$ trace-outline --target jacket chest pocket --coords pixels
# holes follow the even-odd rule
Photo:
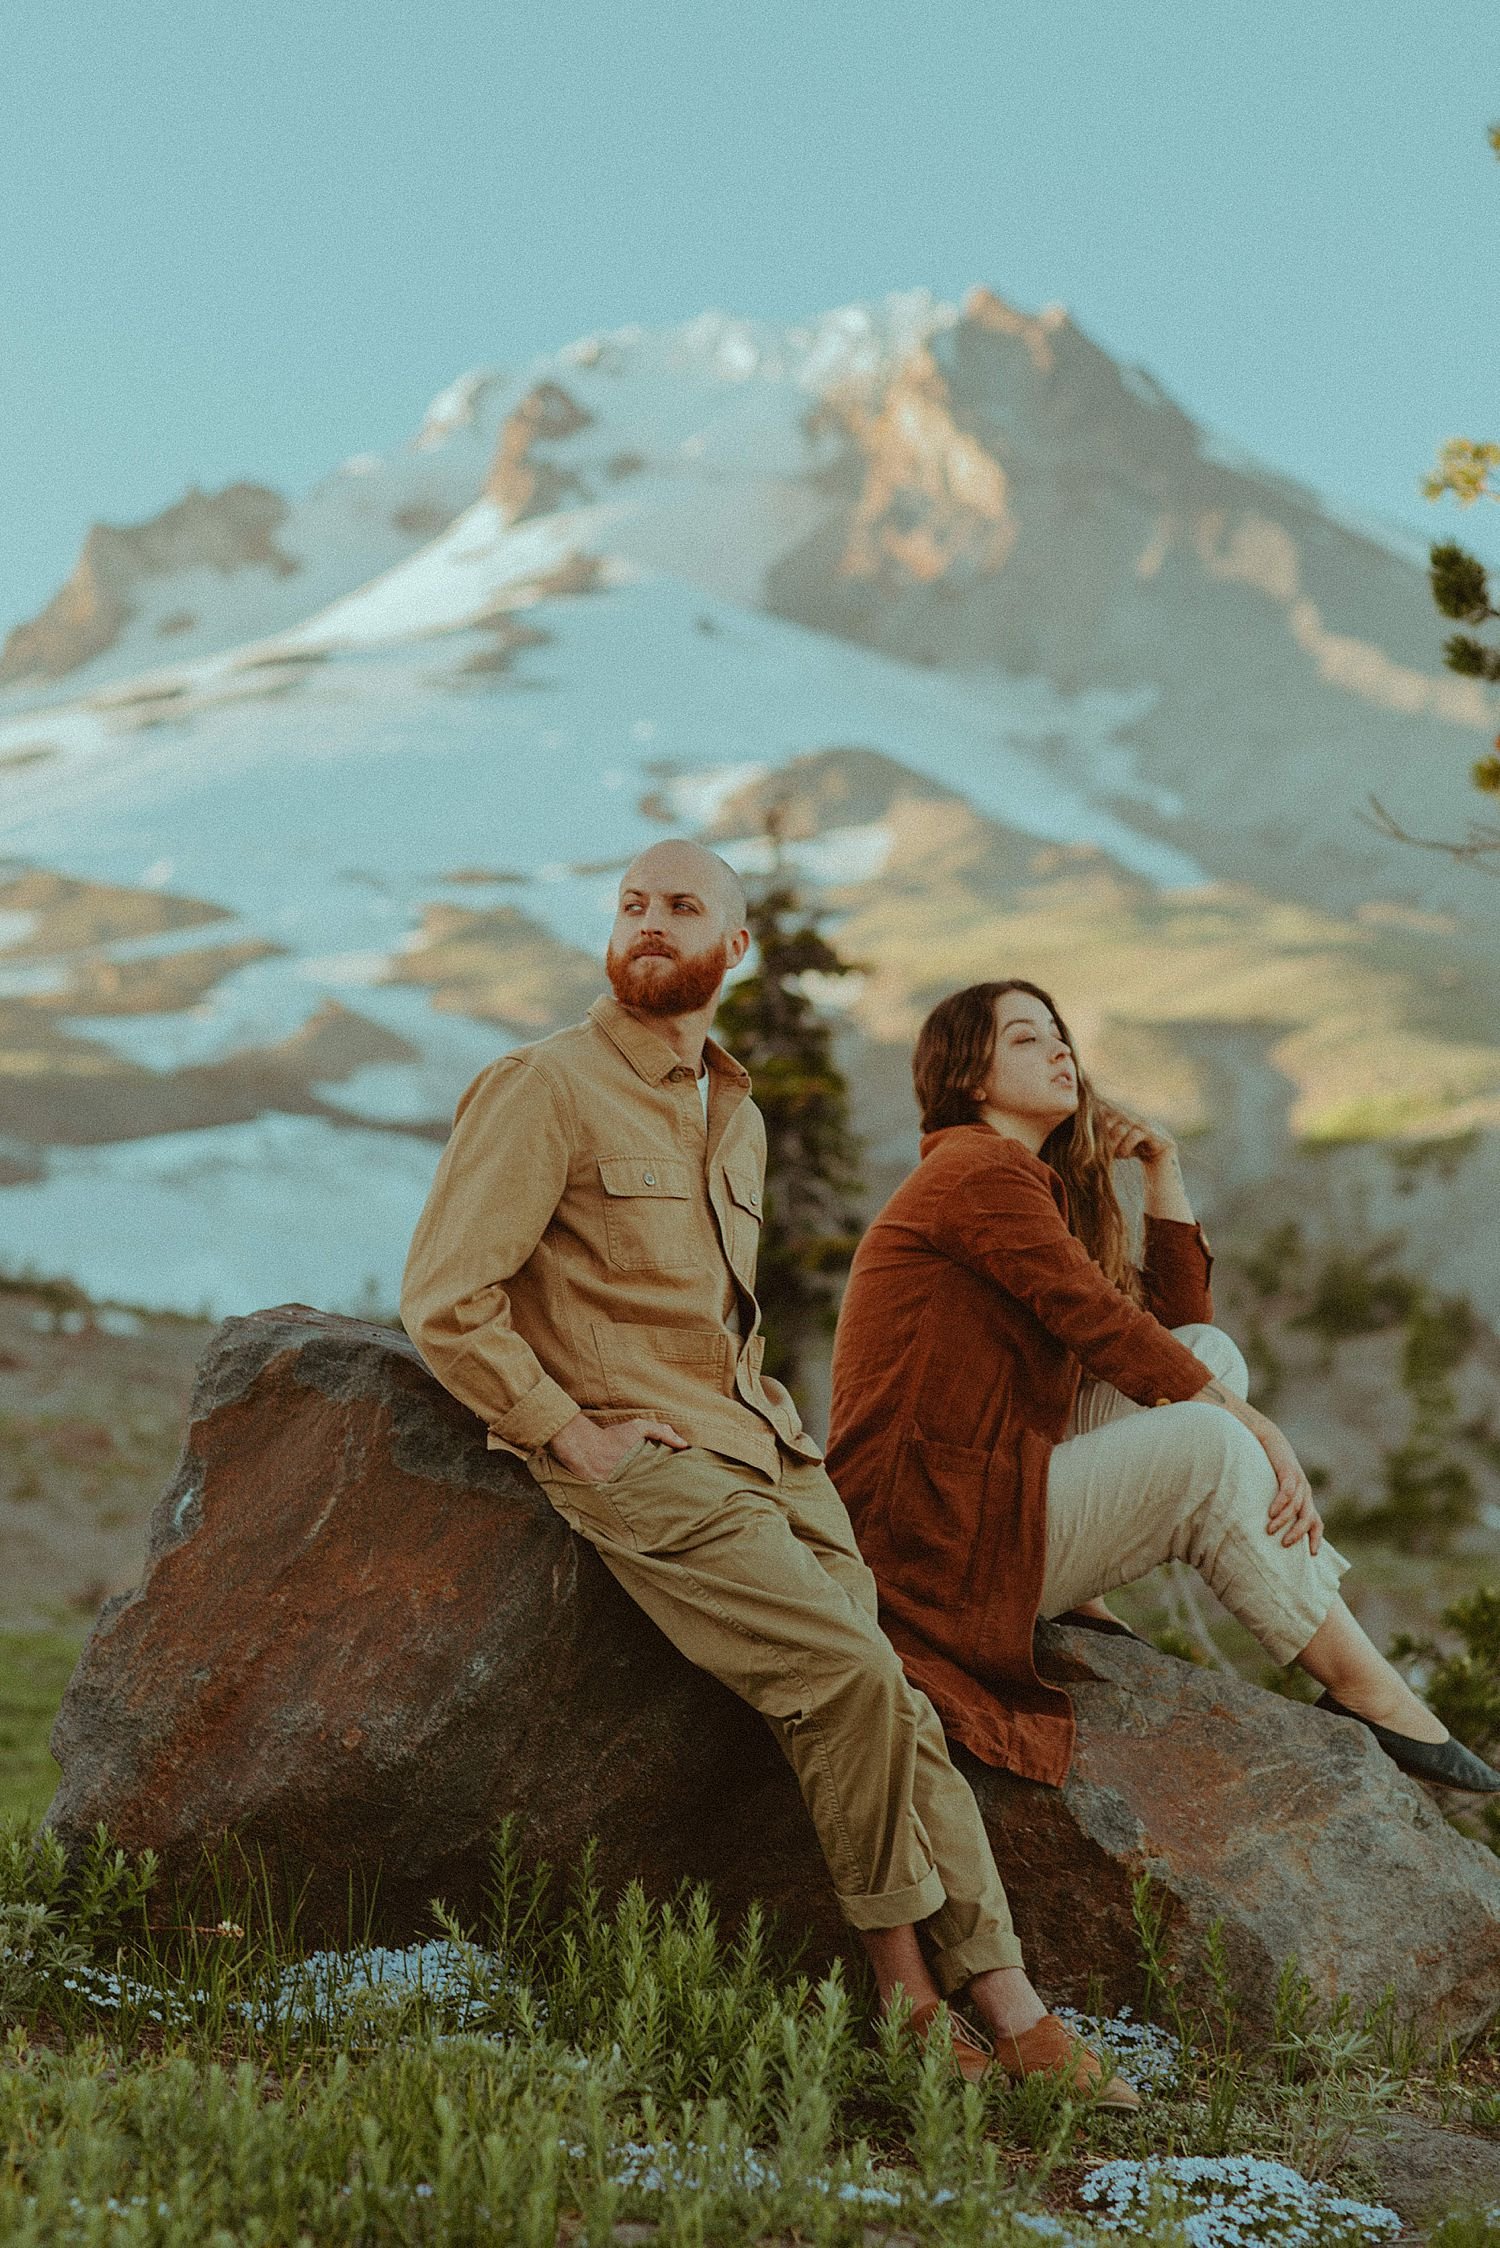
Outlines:
[[[725,1182],[729,1199],[731,1231],[729,1258],[736,1275],[748,1289],[753,1290],[764,1212],[759,1178],[754,1173],[737,1169],[725,1171]]]
[[[611,1267],[622,1272],[683,1269],[700,1262],[700,1246],[688,1164],[681,1160],[650,1155],[617,1155],[597,1158],[603,1195],[606,1242]]]

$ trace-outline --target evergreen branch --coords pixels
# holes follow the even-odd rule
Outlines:
[[[1482,624],[1500,615],[1490,603],[1487,573],[1478,559],[1456,544],[1443,542],[1430,547],[1429,574],[1433,599],[1441,614],[1465,623]]]
[[[1500,680],[1500,649],[1492,649],[1470,635],[1457,634],[1450,637],[1443,643],[1443,656],[1446,667],[1460,675],[1493,681]]]
[[[1417,847],[1445,854],[1461,862],[1474,865],[1487,874],[1500,876],[1500,859],[1500,827],[1471,826],[1468,836],[1461,841],[1419,836],[1411,833],[1400,825],[1377,798],[1371,796],[1369,800],[1374,816],[1363,813],[1356,815],[1392,839]],[[1495,790],[1500,793],[1500,758],[1487,761],[1496,767]]]

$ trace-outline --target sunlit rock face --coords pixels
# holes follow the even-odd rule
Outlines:
[[[158,1507],[142,1586],[105,1606],[69,1686],[52,1741],[63,1774],[48,1822],[74,1848],[102,1821],[126,1846],[160,1851],[170,1875],[192,1876],[202,1849],[229,1833],[307,1891],[299,1925],[308,1936],[343,1929],[351,1887],[377,1895],[376,1927],[395,1937],[421,1926],[431,1897],[478,1909],[494,1825],[513,1813],[527,1854],[570,1868],[592,1835],[608,1888],[637,1877],[663,1896],[684,1877],[706,1880],[729,1918],[763,1897],[812,1966],[849,1944],[790,1771],[758,1717],[673,1650],[554,1511],[520,1462],[486,1448],[483,1426],[435,1384],[403,1337],[293,1306],[226,1323],[203,1359],[181,1468]],[[1472,2036],[1500,2010],[1500,1869],[1354,1726],[1140,1646],[1057,1629],[1043,1632],[1043,1663],[1070,1685],[1079,1718],[1078,1759],[1064,1788],[1053,1791],[965,1761],[992,1836],[1034,1978],[1053,2000],[1139,2004],[1142,1972],[1131,1885],[1149,1873],[1163,1904],[1169,1954],[1192,1983],[1216,1921],[1247,2021],[1265,2028],[1284,1961],[1295,1954],[1320,1997],[1373,2001],[1387,1985],[1423,2031]]]
[[[137,526],[94,525],[90,530],[73,574],[38,617],[13,629],[0,652],[0,685],[33,677],[56,679],[80,668],[113,646],[121,630],[136,612],[142,582],[177,577],[193,571],[213,571],[225,576],[250,568],[288,577],[298,566],[278,545],[275,537],[289,513],[284,498],[263,486],[241,483],[212,494],[194,490],[152,520]],[[161,625],[166,637],[192,627],[192,612],[170,611]]]
[[[565,498],[581,496],[585,489],[577,474],[549,459],[545,448],[588,428],[595,419],[556,382],[543,382],[525,396],[503,424],[484,492],[495,501],[511,524],[555,509]]]

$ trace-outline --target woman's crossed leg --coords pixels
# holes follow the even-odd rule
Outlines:
[[[1188,1562],[1277,1664],[1298,1664],[1351,1710],[1414,1739],[1441,1742],[1447,1733],[1370,1641],[1338,1593],[1348,1562],[1325,1540],[1302,1533],[1289,1543],[1268,1525],[1278,1496],[1278,1476],[1255,1433],[1221,1405],[1195,1400],[1144,1409],[1105,1383],[1084,1380],[1067,1437],[1052,1452],[1048,1482],[1048,1545],[1041,1614],[1055,1617],[1142,1577],[1168,1558]],[[1173,1331],[1238,1399],[1247,1396],[1248,1376],[1243,1357],[1229,1336],[1211,1325],[1191,1325]]]

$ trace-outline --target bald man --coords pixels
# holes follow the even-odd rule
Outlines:
[[[594,1545],[622,1586],[689,1659],[728,1685],[765,1716],[797,1776],[847,1921],[862,1935],[885,2004],[905,1993],[918,2039],[932,2030],[942,1995],[964,1991],[995,2034],[995,2048],[955,2014],[951,2056],[964,2075],[1037,2068],[1094,2083],[1100,2068],[1044,2010],[1029,1982],[974,1796],[949,1761],[939,1721],[877,1626],[875,1583],[856,1550],[847,1514],[784,1386],[765,1376],[754,1283],[763,1208],[765,1133],[746,1072],[708,1035],[724,977],[748,949],[744,892],[732,868],[697,843],[657,843],[626,869],[605,964],[613,994],[595,1002],[585,1022],[490,1064],[463,1095],[408,1257],[401,1298],[403,1324],[436,1377],[487,1423],[489,1445],[520,1453],[558,1514]],[[1119,2080],[1094,2088],[1113,2104],[1136,2104]]]

